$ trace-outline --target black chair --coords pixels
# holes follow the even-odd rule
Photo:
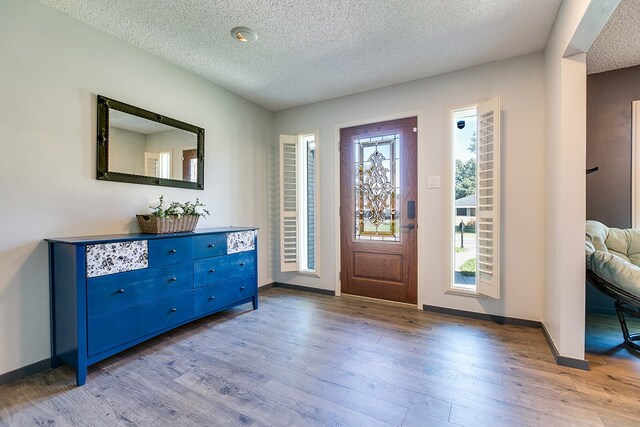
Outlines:
[[[634,295],[601,278],[591,270],[587,269],[586,274],[587,281],[598,290],[611,297],[615,300],[614,306],[621,326],[625,344],[637,351],[640,351],[640,345],[634,341],[640,341],[640,333],[629,333],[625,317],[626,314],[636,318],[640,318],[640,296]]]

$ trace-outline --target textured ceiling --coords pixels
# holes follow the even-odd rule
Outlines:
[[[631,66],[640,65],[640,0],[623,0],[614,12],[604,28],[595,41],[587,54],[587,75]]]
[[[227,89],[274,111],[451,71],[542,50],[562,0],[277,0],[42,0],[41,2],[167,60]],[[230,35],[231,27],[248,25],[258,33],[259,39],[251,44],[237,42]]]

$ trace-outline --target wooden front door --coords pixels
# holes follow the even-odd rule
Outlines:
[[[182,161],[183,159],[183,180],[186,181],[196,182],[197,178],[197,149],[189,149],[187,150],[183,150]]]
[[[340,129],[340,171],[341,265],[341,293],[415,304],[417,299],[417,117],[402,119]]]

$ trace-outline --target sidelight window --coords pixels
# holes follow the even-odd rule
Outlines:
[[[171,152],[162,152],[158,153],[150,152],[145,152],[144,156],[145,162],[145,175],[160,178],[171,179]]]
[[[312,132],[294,135],[280,135],[280,237],[281,271],[317,272],[318,234],[318,155],[318,132]]]
[[[450,240],[452,244],[449,253],[452,261],[450,265],[451,278],[447,286],[447,291],[486,295],[497,299],[500,295],[500,115],[499,97],[466,109],[452,110],[450,116],[450,149],[451,167],[449,200],[450,204]]]

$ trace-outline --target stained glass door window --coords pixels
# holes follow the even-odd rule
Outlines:
[[[399,148],[400,134],[395,133],[374,137],[358,138],[354,140],[355,176],[355,239],[360,240],[372,240],[396,242],[400,241],[400,217],[397,207],[399,203],[400,168]]]

